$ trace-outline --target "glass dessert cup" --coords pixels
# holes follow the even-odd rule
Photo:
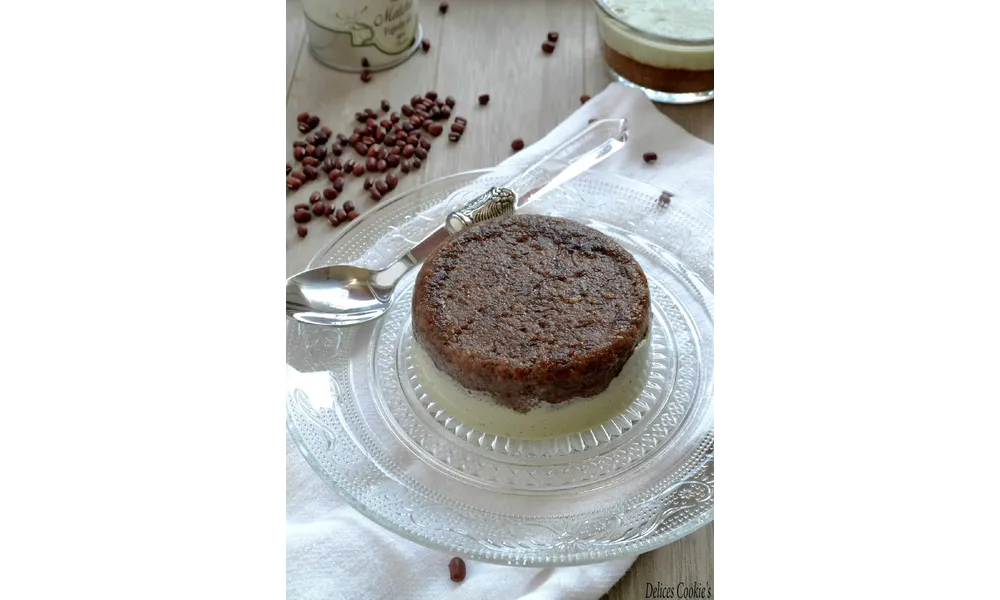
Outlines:
[[[624,85],[640,89],[655,103],[690,104],[714,100],[714,39],[669,37],[641,29],[636,21],[627,22],[609,6],[608,0],[595,0],[603,59],[611,77]]]

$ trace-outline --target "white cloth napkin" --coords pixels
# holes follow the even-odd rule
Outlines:
[[[629,569],[635,557],[586,566],[550,568],[509,567],[468,561],[466,580],[459,584],[451,582],[447,574],[451,553],[426,548],[379,527],[351,508],[311,470],[289,438],[286,450],[286,596],[289,600],[386,598],[403,599],[496,599],[546,600],[562,598],[599,599]],[[630,138],[625,148],[596,167],[656,185],[708,212],[713,212],[714,146],[690,135],[657,110],[639,91],[613,83],[539,141],[504,162],[521,162],[541,157],[559,143],[583,129],[591,118],[625,117],[629,120]],[[658,161],[650,165],[641,160],[644,152],[657,152]]]

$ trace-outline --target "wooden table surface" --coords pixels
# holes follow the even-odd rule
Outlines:
[[[304,22],[298,0],[287,1],[287,124],[286,162],[291,163],[291,141],[301,139],[294,117],[304,110],[321,117],[335,132],[351,133],[354,113],[367,107],[377,109],[381,99],[387,99],[395,111],[412,96],[432,90],[458,101],[453,114],[466,117],[470,123],[460,142],[451,144],[441,135],[421,169],[400,177],[399,192],[439,177],[463,171],[494,166],[510,155],[510,140],[520,136],[528,145],[539,139],[579,106],[581,94],[598,94],[610,81],[601,59],[594,7],[591,0],[453,0],[446,15],[439,14],[437,0],[420,1],[421,26],[432,46],[428,54],[421,51],[395,69],[373,73],[373,80],[365,85],[356,74],[335,71],[318,63],[306,49]],[[712,523],[683,539],[658,550],[642,555],[606,597],[612,600],[646,598],[647,584],[674,587],[680,582],[713,586],[713,527]],[[336,231],[323,220],[312,221],[307,238],[299,239],[289,215],[294,204],[307,201],[309,193],[324,186],[314,183],[288,196],[283,215],[287,223],[286,272],[289,276],[303,269]],[[714,139],[714,103],[689,106],[660,106],[662,111],[691,133],[711,143]],[[350,178],[342,199],[352,199],[362,213],[374,204],[361,190],[361,182]],[[548,30],[560,32],[556,52],[545,56],[539,48]],[[491,94],[490,104],[481,108],[475,100],[482,93]]]

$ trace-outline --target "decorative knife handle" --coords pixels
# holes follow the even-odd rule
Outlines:
[[[501,216],[514,214],[516,204],[516,194],[508,188],[492,187],[486,192],[472,201],[464,207],[449,214],[446,219],[446,225],[449,232],[454,234],[476,223]]]

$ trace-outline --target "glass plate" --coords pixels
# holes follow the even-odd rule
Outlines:
[[[648,277],[652,303],[652,369],[642,392],[624,413],[584,433],[543,440],[509,439],[477,431],[445,412],[425,393],[411,363],[412,335],[410,301],[416,270],[401,280],[392,309],[380,320],[345,329],[310,326],[287,319],[287,425],[293,439],[315,471],[365,516],[408,539],[474,560],[528,566],[584,564],[644,552],[674,541],[712,520],[714,501],[713,340],[713,218],[677,197],[665,206],[656,187],[610,174],[588,173],[525,207],[522,212],[570,217],[612,236],[635,256]],[[492,186],[505,184],[520,168],[508,167],[462,173],[434,181],[384,202],[341,230],[331,244],[310,262],[309,267],[347,263],[381,269],[444,221],[445,214]]]

